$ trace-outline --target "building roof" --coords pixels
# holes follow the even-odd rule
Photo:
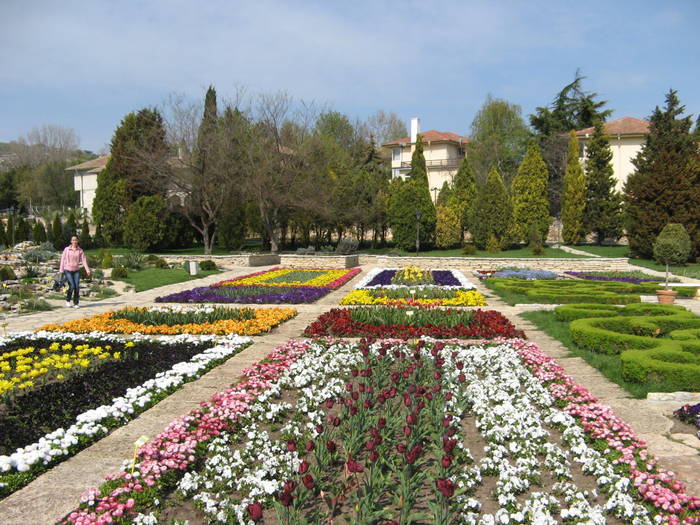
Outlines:
[[[66,168],[66,171],[88,171],[91,173],[99,173],[106,165],[111,155],[105,154],[98,157],[94,159],[72,166]]]
[[[418,134],[422,136],[424,142],[447,142],[466,143],[470,141],[469,137],[463,136],[450,132],[443,132],[435,130],[427,130]],[[397,145],[401,143],[410,144],[411,142],[410,137],[406,137],[383,144],[383,147]]]
[[[604,124],[604,131],[606,135],[644,135],[649,133],[650,122],[632,117],[623,117]],[[576,131],[576,136],[582,136],[591,135],[594,131],[594,127],[590,127]]]

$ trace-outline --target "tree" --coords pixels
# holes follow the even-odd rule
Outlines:
[[[75,214],[73,210],[71,210],[68,215],[68,217],[63,227],[63,237],[66,241],[68,243],[71,237],[78,234],[78,230],[77,221]]]
[[[66,245],[65,240],[63,237],[63,231],[62,222],[60,217],[57,213],[52,224],[52,240],[54,247],[58,250],[62,250]]]
[[[130,208],[125,223],[124,240],[129,247],[138,251],[144,252],[159,246],[165,235],[164,228],[168,213],[167,205],[162,197],[158,196],[141,196]]]
[[[517,168],[524,155],[530,135],[527,126],[522,118],[520,106],[500,99],[494,99],[489,95],[481,108],[473,120],[471,127],[471,141],[467,144],[466,153],[471,170],[479,184],[483,184],[490,170],[495,167],[504,178],[509,181]]]
[[[479,249],[485,249],[490,239],[494,239],[502,249],[508,242],[507,235],[511,224],[512,210],[511,201],[502,177],[494,166],[489,173],[486,182],[478,191],[474,212],[472,231],[474,242]]]
[[[562,236],[565,244],[577,244],[583,241],[585,236],[584,217],[586,202],[586,182],[585,175],[578,158],[579,152],[578,140],[573,129],[570,134],[567,162],[567,166],[564,178],[562,205]]]
[[[87,249],[92,248],[92,239],[90,235],[89,228],[89,224],[87,218],[88,217],[84,217],[82,222],[81,229],[79,237],[79,244],[82,248]]]
[[[537,107],[534,114],[529,116],[531,126],[537,132],[542,155],[547,165],[549,173],[549,189],[550,211],[552,215],[559,216],[561,212],[561,201],[563,193],[563,179],[567,164],[568,143],[566,134],[572,130],[578,130],[593,126],[596,121],[604,121],[613,111],[609,109],[603,109],[608,102],[597,100],[598,94],[593,92],[587,92],[583,90],[582,83],[585,78],[577,69],[574,80],[565,86],[555,97],[553,101],[549,106]]]
[[[78,195],[74,188],[73,174],[65,169],[66,162],[50,162],[31,169],[24,170],[17,180],[17,188],[18,200],[24,204],[30,209],[34,206],[44,206],[57,208],[72,207],[78,204]]]
[[[47,235],[46,230],[42,221],[40,220],[36,220],[33,227],[32,236],[33,242],[37,244],[41,244],[47,241]]]
[[[459,168],[453,179],[453,190],[449,203],[456,210],[459,217],[462,231],[461,237],[463,240],[465,231],[472,231],[473,222],[472,221],[477,194],[477,185],[473,174],[470,168],[466,156],[460,164]]]
[[[411,171],[409,177],[410,186],[413,192],[412,202],[414,210],[420,210],[420,243],[429,242],[434,235],[436,222],[436,211],[430,195],[430,191],[427,170],[427,166],[424,155],[423,139],[421,135],[418,136],[411,162]]]
[[[456,211],[452,208],[448,206],[438,206],[436,214],[437,218],[436,231],[436,247],[441,248],[450,248],[459,245],[461,241],[461,227],[459,217]]]
[[[624,188],[624,197],[626,217],[626,229],[631,251],[636,255],[648,257],[653,253],[653,241],[667,223],[682,223],[692,240],[694,257],[698,255],[700,247],[700,161],[697,144],[690,133],[691,117],[681,117],[685,108],[680,103],[675,90],[670,90],[666,97],[666,103],[663,110],[657,106],[650,118],[650,129],[642,149],[633,161],[635,172],[629,176]]]
[[[523,160],[519,166],[516,174],[513,180],[511,189],[513,210],[512,229],[512,241],[517,242],[530,242],[530,233],[533,228],[542,244],[546,238],[551,222],[547,197],[547,181],[548,175],[547,168],[536,142],[532,141]]]
[[[379,109],[376,113],[368,117],[365,126],[367,133],[366,139],[369,141],[374,141],[379,145],[408,136],[409,134],[404,121],[394,112],[387,113]]]
[[[27,221],[21,216],[18,217],[15,228],[15,243],[26,241],[30,239],[31,231],[30,227]]]
[[[2,220],[0,220],[0,247],[4,248],[5,247],[10,244],[6,236],[6,232],[4,224]]]
[[[589,141],[587,147],[585,170],[585,178],[587,183],[586,198],[586,205],[584,219],[584,229],[588,232],[593,232],[599,245],[607,238],[618,239],[622,233],[622,212],[621,208],[622,200],[621,196],[615,189],[616,183],[611,163],[612,153],[608,140],[604,133],[602,121],[596,121],[594,132]]]
[[[452,198],[453,191],[449,184],[446,180],[439,192],[435,203],[436,209],[441,206],[448,206]]]
[[[55,125],[42,125],[34,128],[24,136],[20,137],[14,142],[10,143],[10,151],[15,155],[15,166],[25,166],[29,168],[35,168],[43,164],[64,163],[69,160],[75,160],[80,157],[81,153],[77,151],[80,142],[75,130]]]
[[[668,290],[669,265],[674,265],[685,264],[689,257],[691,250],[691,240],[686,230],[682,224],[676,223],[668,223],[661,231],[653,245],[653,254],[656,261],[665,265],[666,272],[665,279],[665,286]]]

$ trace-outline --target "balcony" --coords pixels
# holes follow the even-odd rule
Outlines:
[[[460,164],[464,157],[455,157],[455,158],[432,160],[426,160],[426,165],[428,169],[447,168],[457,168]],[[411,162],[402,161],[400,168],[411,168]]]

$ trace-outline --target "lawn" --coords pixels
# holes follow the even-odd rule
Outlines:
[[[219,270],[201,271],[197,276],[192,276],[180,268],[170,269],[147,268],[142,270],[128,270],[128,277],[123,279],[112,279],[123,281],[134,286],[136,292],[144,291],[162,286],[198,279],[221,272]]]
[[[535,311],[518,314],[523,318],[529,320],[541,330],[562,343],[570,351],[572,356],[583,358],[590,365],[600,371],[606,378],[620,386],[636,398],[645,398],[647,393],[659,391],[659,385],[649,386],[643,384],[627,382],[622,377],[622,369],[619,355],[610,355],[579,348],[572,340],[569,328],[569,323],[556,320],[554,311]]]
[[[608,246],[588,245],[576,245],[571,247],[573,248],[603,257],[618,258],[625,258],[629,257],[629,246],[621,245]]]
[[[358,251],[363,254],[380,255],[393,255],[411,257],[464,257],[487,258],[580,258],[585,257],[580,255],[572,254],[556,248],[546,247],[543,255],[537,256],[532,254],[531,250],[527,247],[522,247],[505,250],[500,252],[494,253],[483,250],[477,250],[473,255],[465,255],[461,248],[446,250],[432,250],[422,251],[418,253],[392,248],[364,248]]]

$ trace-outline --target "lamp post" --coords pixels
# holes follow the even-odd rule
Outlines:
[[[430,190],[434,192],[434,203],[438,202],[437,201],[437,194],[440,189],[441,188],[435,187]]]
[[[417,210],[415,211],[416,223],[416,254],[418,254],[420,246],[420,240],[419,236],[420,228],[420,221],[422,214],[421,210]]]

